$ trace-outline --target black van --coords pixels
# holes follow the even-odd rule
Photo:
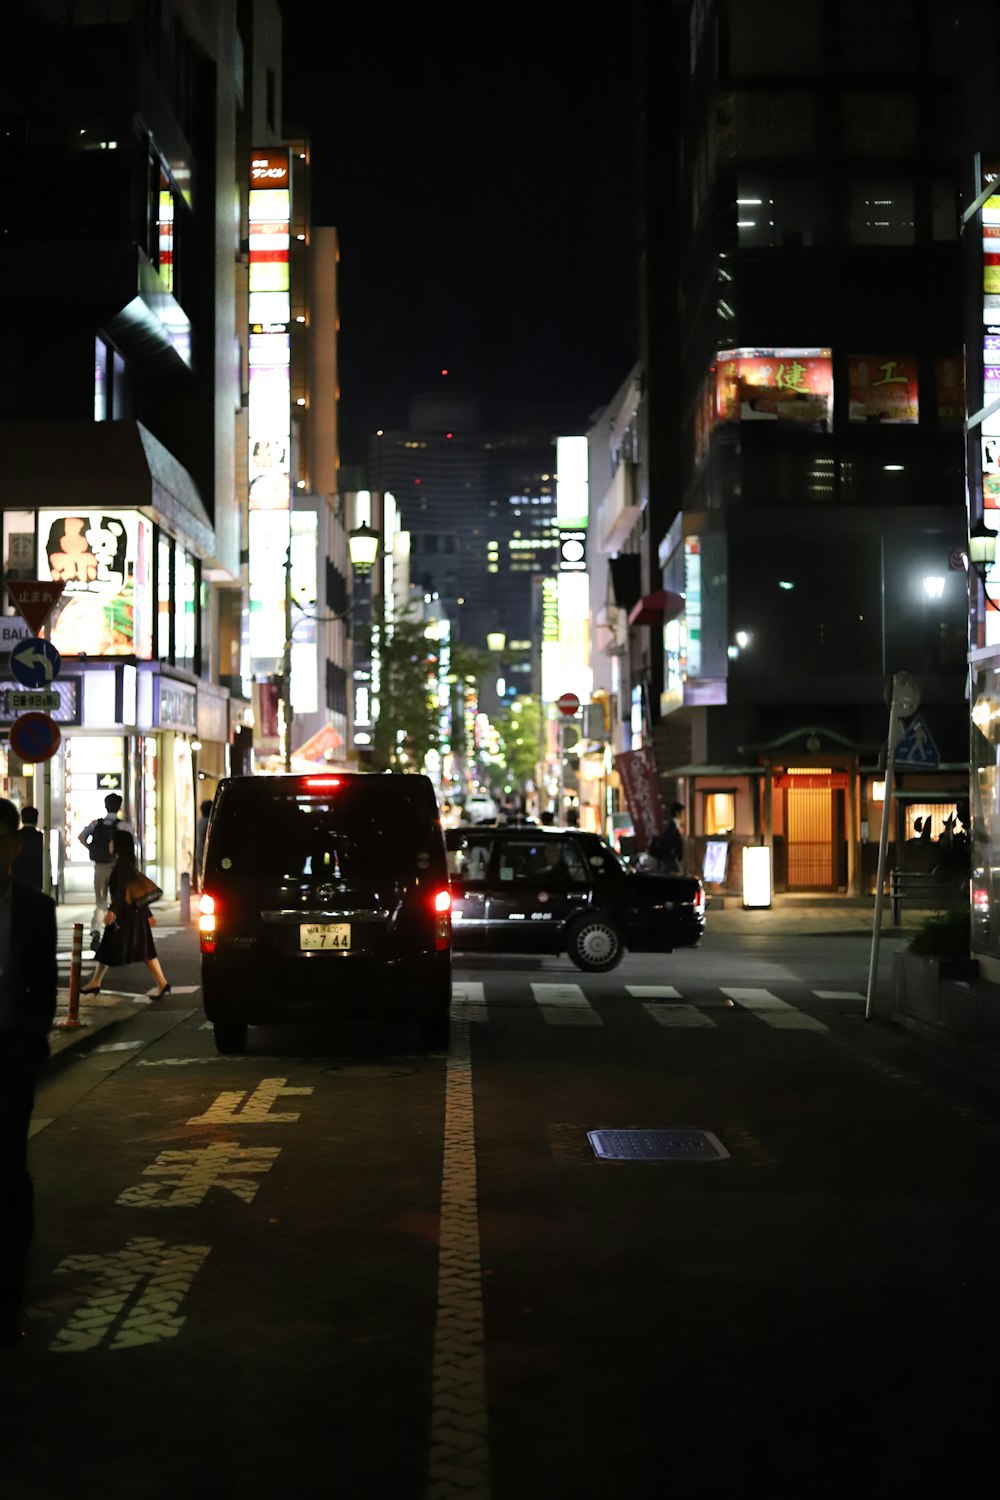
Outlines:
[[[451,990],[451,930],[449,886],[441,824],[433,787],[427,776],[409,774],[380,775],[337,771],[310,775],[244,776],[220,781],[208,827],[199,920],[204,1008],[221,1053],[243,1051],[249,1025],[316,1019],[418,1020],[427,1046],[447,1047]]]

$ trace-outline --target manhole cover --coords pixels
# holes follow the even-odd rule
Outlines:
[[[371,1064],[373,1065],[352,1065],[326,1068],[322,1070],[325,1075],[351,1080],[365,1081],[410,1076],[416,1071],[413,1067]]]
[[[712,1132],[691,1129],[658,1130],[652,1129],[607,1129],[587,1131],[587,1136],[595,1155],[600,1159],[620,1161],[710,1161],[728,1159],[730,1154]]]

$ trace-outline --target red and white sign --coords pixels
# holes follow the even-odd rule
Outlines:
[[[13,605],[35,635],[43,628],[54,606],[62,594],[65,586],[64,581],[37,580],[6,581],[7,591]]]
[[[565,692],[558,699],[556,705],[560,712],[568,716],[576,714],[580,707],[580,701],[577,695],[572,692]]]

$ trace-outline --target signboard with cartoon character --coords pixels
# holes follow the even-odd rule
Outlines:
[[[134,510],[97,510],[40,510],[38,520],[38,578],[64,582],[64,592],[50,619],[49,638],[62,655],[77,656],[135,655],[146,659],[152,655],[152,523]]]

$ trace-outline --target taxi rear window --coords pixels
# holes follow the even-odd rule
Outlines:
[[[355,783],[345,779],[334,791],[262,792],[258,786],[250,796],[223,792],[213,817],[207,853],[208,868],[261,877],[322,876],[333,879],[381,880],[402,870],[431,869],[441,862],[440,832],[423,796],[413,795],[397,785],[389,795],[381,777]]]

